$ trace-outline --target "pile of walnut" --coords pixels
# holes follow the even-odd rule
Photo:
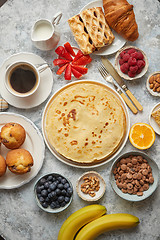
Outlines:
[[[92,197],[94,197],[95,196],[97,191],[99,190],[100,186],[100,182],[98,177],[94,176],[86,176],[83,178],[84,182],[84,183],[81,184],[81,190],[84,194],[88,194]]]
[[[160,92],[160,74],[154,74],[156,75],[152,75],[149,79],[150,89],[151,89],[155,92]]]
[[[150,166],[147,161],[141,156],[129,156],[129,157],[121,159],[117,164],[113,172],[118,188],[120,188],[123,193],[125,193],[134,194],[138,196],[142,196],[144,191],[146,191],[149,189],[149,185],[153,183],[154,179],[152,174],[152,170]]]

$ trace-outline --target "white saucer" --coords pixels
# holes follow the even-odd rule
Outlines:
[[[96,51],[92,54],[97,55],[108,55],[112,54],[116,52],[121,48],[123,47],[126,42],[127,41],[123,38],[113,30],[112,29],[113,35],[114,33],[115,38],[113,42],[110,46],[106,46],[97,51]],[[102,7],[103,10],[103,5],[102,0],[97,0],[99,1],[94,1],[89,3],[83,7],[80,11],[81,12],[85,10],[86,9],[88,9],[94,7]]]
[[[40,78],[41,78],[40,84],[36,92],[31,96],[23,98],[23,99],[12,95],[12,94],[8,92],[5,86],[4,80],[5,78],[5,70],[8,65],[16,61],[22,60],[29,61],[34,64],[37,64],[46,63],[41,57],[32,53],[27,53],[23,52],[21,53],[15,54],[6,59],[3,63],[0,68],[0,93],[2,97],[3,98],[11,105],[17,108],[27,109],[30,108],[35,107],[39,105],[45,101],[51,92],[53,83],[53,76],[52,72],[50,68],[48,68],[40,74]]]
[[[149,116],[149,120],[150,124],[154,130],[159,136],[160,134],[160,128],[152,116],[151,117],[152,112],[153,112],[159,109],[160,107],[160,101],[159,103],[155,105],[151,111]]]
[[[26,137],[25,141],[21,147],[19,148],[24,148],[30,152],[32,156],[34,161],[34,165],[32,166],[31,171],[25,174],[21,175],[17,175],[11,172],[7,169],[7,170],[4,176],[0,177],[0,189],[10,189],[17,188],[29,182],[30,181],[37,175],[41,168],[43,163],[44,158],[45,148],[44,142],[42,136],[40,132],[33,122],[32,122],[27,118],[21,115],[13,113],[0,113],[0,129],[5,124],[9,122],[13,122],[21,124],[24,128],[26,132]],[[0,154],[5,158],[9,150],[2,143],[0,149]]]

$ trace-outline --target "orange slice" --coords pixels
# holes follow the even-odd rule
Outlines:
[[[146,149],[150,148],[153,144],[155,140],[155,133],[152,127],[149,125],[145,123],[136,123],[131,127],[129,135],[129,139],[132,145],[137,148],[140,149]]]

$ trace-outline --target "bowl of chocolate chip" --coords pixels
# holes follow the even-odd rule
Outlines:
[[[118,157],[113,163],[111,168],[110,177],[110,182],[113,189],[120,197],[126,200],[131,201],[140,201],[145,199],[149,197],[156,189],[158,185],[159,173],[159,169],[155,161],[148,156],[148,155],[138,151],[134,151],[132,152],[128,152]]]

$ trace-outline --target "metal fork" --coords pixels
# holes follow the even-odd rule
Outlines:
[[[127,105],[131,110],[134,114],[138,114],[136,113],[138,112],[136,108],[132,103],[127,97],[121,90],[114,82],[112,76],[110,75],[109,74],[104,66],[101,63],[101,65],[98,69],[103,78],[108,82],[112,83],[112,84],[115,88],[116,90],[121,96]]]

